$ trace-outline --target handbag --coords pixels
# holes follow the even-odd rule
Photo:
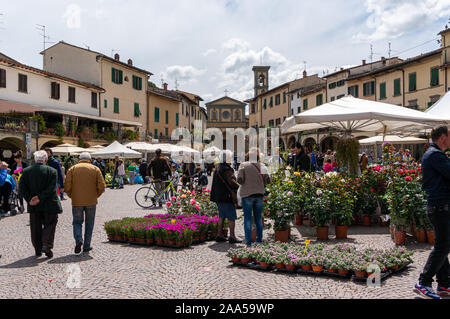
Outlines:
[[[218,170],[216,171],[218,176],[224,184],[228,190],[230,194],[232,201],[237,209],[238,208],[239,208],[238,200],[237,195],[237,193],[233,191],[226,181],[225,180],[221,175],[221,172]]]

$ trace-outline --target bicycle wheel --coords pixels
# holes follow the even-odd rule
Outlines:
[[[138,189],[135,194],[135,200],[138,205],[143,208],[150,208],[154,207],[157,201],[156,200],[157,194],[153,187],[143,187],[139,189]]]

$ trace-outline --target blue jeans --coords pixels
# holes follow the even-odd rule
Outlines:
[[[84,243],[83,248],[84,249],[90,248],[91,241],[94,225],[96,209],[96,206],[91,206],[87,207],[72,207],[73,219],[73,230],[74,236],[76,243]],[[85,229],[84,242],[82,235],[82,225],[85,218],[85,222],[86,221],[85,225]]]
[[[252,242],[251,240],[252,228],[252,214],[254,217],[254,223],[256,224],[257,236],[256,242],[261,244],[263,236],[263,231],[262,216],[261,216],[263,208],[263,201],[264,197],[263,196],[259,197],[250,197],[242,198],[242,204],[244,215],[244,226],[246,242],[247,245],[250,246]]]
[[[117,171],[118,170],[115,170],[113,174],[112,183],[112,188],[113,190],[116,183]]]

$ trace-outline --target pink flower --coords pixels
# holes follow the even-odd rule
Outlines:
[[[195,205],[196,202],[195,199],[192,199],[190,202],[191,205]]]
[[[167,202],[166,205],[169,209],[172,205],[172,203],[171,202]]]
[[[172,197],[172,201],[176,201],[178,199],[176,197]]]
[[[199,212],[200,211],[200,207],[197,205],[196,204],[196,208]]]

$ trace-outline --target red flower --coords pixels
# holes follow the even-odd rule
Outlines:
[[[406,178],[405,176],[405,181],[410,182],[412,181],[412,177],[408,176]]]
[[[401,175],[405,173],[406,172],[402,170],[398,170],[398,174],[400,174]]]
[[[370,192],[374,192],[376,191],[372,188],[371,187]]]

